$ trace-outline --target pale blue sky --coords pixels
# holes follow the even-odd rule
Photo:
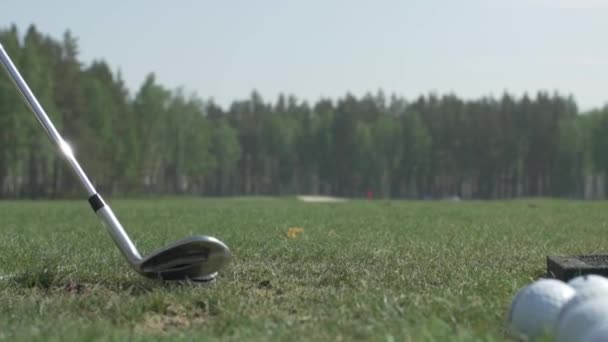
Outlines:
[[[161,83],[171,88],[180,86],[225,105],[233,100],[247,97],[255,87],[266,100],[274,100],[279,92],[293,93],[299,98],[313,101],[322,96],[337,98],[348,91],[358,95],[381,88],[388,93],[394,92],[410,99],[429,91],[450,92],[469,99],[491,94],[498,96],[505,90],[517,95],[542,89],[574,95],[582,110],[608,103],[608,0],[523,0],[501,1],[488,0],[366,1],[347,0],[267,1],[186,1],[122,0],[92,1],[58,0],[53,1],[3,0],[0,15],[0,26],[5,27],[14,22],[22,31],[32,22],[42,31],[59,39],[68,27],[79,39],[82,59],[86,62],[102,57],[115,69],[120,68],[130,89],[135,92],[147,73],[153,71]]]

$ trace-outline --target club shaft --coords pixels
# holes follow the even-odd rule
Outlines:
[[[35,115],[37,119],[53,142],[58,148],[71,166],[89,196],[89,201],[98,216],[106,225],[112,238],[122,253],[133,267],[137,268],[139,262],[141,257],[135,246],[130,239],[109,206],[105,204],[75,158],[71,148],[63,139],[19,72],[6,52],[0,43],[0,61],[5,68],[9,75],[11,80],[24,98],[28,106]],[[92,204],[94,199],[97,207]]]
[[[97,216],[110,228],[108,230],[111,237],[131,266],[139,272],[139,264],[142,259],[136,247],[130,239],[122,226],[109,206],[105,205],[104,207],[96,211]]]
[[[96,194],[96,190],[86,175],[73,155],[70,147],[63,139],[36,98],[23,78],[2,46],[0,44],[0,59],[5,68],[10,76],[11,80],[25,100],[28,106],[35,115],[37,119],[44,129],[50,138],[64,155],[79,179],[82,185],[90,196]]]

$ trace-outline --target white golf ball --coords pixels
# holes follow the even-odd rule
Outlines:
[[[578,293],[572,300],[573,304],[566,305],[560,314],[556,330],[555,339],[556,342],[575,342],[584,341],[595,327],[604,323],[608,322],[608,295],[592,296],[588,296],[582,299]],[[606,341],[608,336],[604,336]]]
[[[570,280],[570,281],[567,283],[577,291],[582,291],[586,289],[591,287],[596,288],[603,288],[608,289],[608,279],[598,275],[591,274],[579,276]]]
[[[591,330],[587,336],[582,339],[581,338],[581,342],[605,342],[608,338],[608,321],[606,321],[595,326]]]
[[[541,279],[519,290],[514,298],[509,312],[508,321],[509,329],[510,333],[518,337],[533,339],[546,335],[552,335],[554,331],[560,311],[564,305],[575,295],[575,290],[564,282],[553,279]]]

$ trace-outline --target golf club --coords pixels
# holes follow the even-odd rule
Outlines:
[[[65,142],[24,80],[1,44],[0,45],[0,59],[14,84],[50,138],[56,145],[72,168],[89,196],[88,200],[92,208],[105,225],[113,240],[132,268],[139,273],[147,277],[166,280],[188,280],[206,282],[214,280],[218,271],[230,261],[231,255],[229,248],[216,238],[201,235],[193,236],[176,242],[142,257],[111,209],[97,192],[77,161],[69,144]]]

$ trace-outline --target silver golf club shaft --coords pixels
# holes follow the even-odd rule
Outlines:
[[[1,44],[0,45],[0,60],[10,77],[10,78],[25,100],[28,106],[44,129],[50,138],[56,145],[73,169],[89,196],[89,202],[96,213],[106,225],[111,236],[121,252],[132,266],[137,269],[137,265],[141,261],[141,257],[135,246],[130,239],[109,206],[105,204],[103,200],[92,184],[74,156],[72,149],[63,139],[42,107],[24,80]]]

